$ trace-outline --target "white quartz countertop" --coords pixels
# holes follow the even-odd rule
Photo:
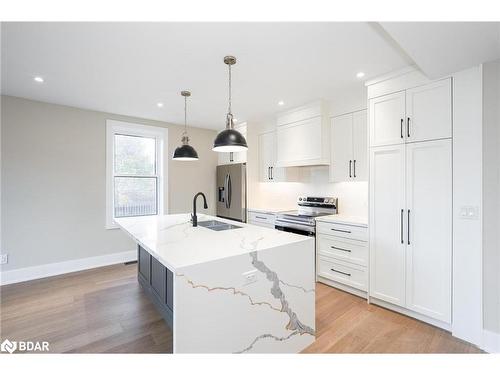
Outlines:
[[[180,268],[252,252],[303,241],[314,241],[311,237],[304,236],[220,218],[202,214],[198,214],[198,223],[208,220],[216,220],[242,227],[240,228],[222,231],[216,231],[199,226],[193,227],[190,221],[190,214],[177,214],[173,215],[132,217],[114,219],[116,223],[138,243],[155,257],[164,265],[174,272]]]
[[[323,216],[316,218],[316,221],[335,223],[343,224],[347,224],[366,227],[368,226],[368,221],[367,217],[357,216],[353,216],[342,214],[337,214],[333,215]]]
[[[280,208],[275,209],[269,208],[255,208],[251,207],[253,208],[247,208],[249,209],[246,211],[250,211],[262,213],[277,214],[277,213],[295,210],[298,208],[290,208],[286,209]]]

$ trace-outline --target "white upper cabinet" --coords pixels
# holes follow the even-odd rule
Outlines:
[[[276,166],[276,132],[274,131],[259,134],[259,180],[262,182],[272,182],[295,181],[298,179],[298,172],[297,168],[285,168]]]
[[[452,229],[452,158],[451,139],[413,143],[406,146],[407,163],[406,170],[406,190],[407,194],[406,229],[407,234],[406,241],[406,302],[407,308],[435,319],[449,323],[451,322]]]
[[[400,306],[405,306],[405,278],[406,266],[405,243],[405,145],[392,145],[390,146],[371,148],[370,153],[370,215],[369,219],[370,237],[370,295],[381,300]]]
[[[238,152],[224,153],[225,152],[218,153],[218,165],[232,164],[239,163],[247,163],[247,151],[242,151]],[[235,126],[235,130],[239,131],[246,139],[247,136],[247,123],[242,123]]]
[[[370,146],[380,146],[404,143],[405,101],[405,92],[402,91],[369,100],[370,123]]]
[[[330,163],[329,146],[329,126],[325,109],[322,102],[317,102],[312,104],[288,111],[278,116],[276,133],[277,139],[276,167],[283,167],[302,166],[315,165],[327,165]]]
[[[352,132],[353,156],[353,177],[355,181],[368,181],[368,150],[367,111],[364,110],[353,113],[353,128]]]
[[[330,180],[333,182],[350,181],[360,181],[367,180],[367,117],[366,110],[346,114],[331,119],[331,151]]]
[[[331,153],[330,176],[331,181],[334,182],[349,181],[352,177],[352,169],[353,149],[352,145],[353,129],[353,117],[352,113],[332,118],[331,125]]]
[[[370,120],[370,147],[448,138],[452,137],[452,113],[451,78],[449,78],[406,90],[374,98],[369,100]]]
[[[407,125],[406,138],[406,142],[412,142],[448,138],[452,137],[452,109],[451,86],[451,78],[410,89],[406,91],[406,119]]]
[[[275,164],[275,149],[276,145],[275,138],[276,137],[275,132],[267,132],[259,135],[259,180],[265,182],[272,181],[271,176],[271,169]]]

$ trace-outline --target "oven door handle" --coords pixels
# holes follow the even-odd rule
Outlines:
[[[288,219],[281,218],[277,218],[276,221],[277,222],[289,223],[294,224],[305,226],[309,226],[313,228],[316,226],[314,225],[310,225],[303,223],[305,222],[296,221]]]

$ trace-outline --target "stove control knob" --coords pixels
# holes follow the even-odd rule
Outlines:
[[[299,201],[302,201],[302,197],[299,197]]]

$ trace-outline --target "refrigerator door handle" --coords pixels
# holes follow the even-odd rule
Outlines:
[[[227,205],[228,197],[228,189],[227,184],[228,178],[228,174],[226,174],[224,178],[224,186],[225,196],[224,205],[227,210],[228,207],[228,203]]]
[[[231,206],[232,192],[232,190],[231,177],[229,173],[228,175],[228,187],[227,206],[228,210]]]

